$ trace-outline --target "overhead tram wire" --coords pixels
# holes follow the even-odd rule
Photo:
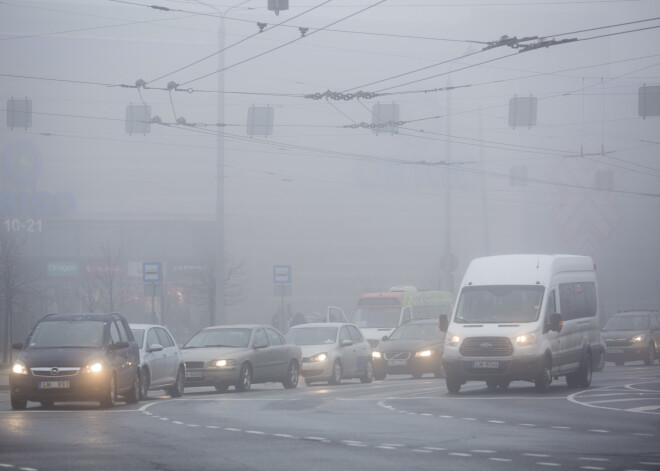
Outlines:
[[[268,54],[275,51],[283,48],[304,38],[306,38],[318,32],[322,31],[326,28],[344,21],[384,3],[389,0],[379,0],[379,1],[360,10],[337,20],[322,28],[309,32],[305,36],[301,35],[300,37],[264,52],[231,65],[185,82],[179,85],[184,86],[191,83],[227,70],[250,61]]]
[[[187,65],[154,79],[147,81],[146,84],[148,84],[157,81],[198,64],[230,49],[263,33],[263,32],[272,30],[285,24],[316,9],[329,3],[334,0],[326,0],[326,1],[311,8],[293,17],[264,30],[261,30],[234,43],[224,48]]]

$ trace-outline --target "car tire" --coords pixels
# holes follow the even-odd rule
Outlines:
[[[329,381],[329,383],[333,385],[337,385],[341,383],[343,373],[341,364],[337,359],[333,365],[332,371],[332,375]]]
[[[299,379],[299,370],[297,362],[295,360],[291,360],[287,369],[286,375],[282,383],[285,389],[292,389],[297,387]]]
[[[366,365],[364,374],[360,377],[360,381],[363,383],[370,383],[373,381],[374,377],[374,371],[373,362],[370,360],[368,360]]]
[[[655,361],[655,350],[654,345],[653,343],[649,344],[649,345],[646,358],[644,360],[644,364],[647,366],[653,365]]]
[[[550,384],[552,383],[551,365],[551,361],[549,357],[546,357],[543,363],[542,370],[538,372],[538,374],[534,382],[536,391],[539,392],[544,393],[549,391]]]
[[[108,382],[107,389],[102,399],[99,401],[102,408],[109,408],[113,407],[116,403],[117,398],[116,381],[115,375],[112,373]]]
[[[140,397],[140,376],[138,371],[136,371],[133,380],[133,384],[130,390],[124,394],[124,399],[127,404],[133,404],[138,402]]]
[[[450,394],[459,394],[462,384],[462,380],[459,376],[453,375],[447,375],[446,373],[445,377],[446,385],[447,389]]]
[[[601,352],[599,355],[598,360],[596,364],[594,364],[593,371],[599,372],[604,370],[605,365],[606,361],[605,356],[605,352]]]
[[[235,386],[236,391],[241,392],[245,392],[249,391],[251,386],[252,380],[252,373],[250,365],[247,363],[243,363],[240,370],[238,380]]]
[[[175,383],[171,387],[167,389],[168,394],[173,398],[178,398],[182,396],[185,388],[185,371],[183,366],[179,366],[176,377]]]
[[[586,388],[590,387],[592,379],[593,371],[593,361],[591,353],[586,353],[581,364],[579,369],[577,373],[577,386],[580,388]]]
[[[147,399],[150,385],[150,374],[148,368],[144,367],[141,371],[140,376],[140,399],[143,400]]]
[[[27,406],[27,399],[19,398],[13,395],[11,395],[11,406],[13,410],[25,410]]]

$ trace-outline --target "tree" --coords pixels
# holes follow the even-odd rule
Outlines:
[[[121,249],[110,245],[107,241],[98,248],[99,256],[94,263],[88,265],[79,282],[78,293],[82,308],[87,312],[120,312],[128,289],[123,268],[123,259]]]
[[[2,302],[2,308],[4,312],[4,336],[3,363],[11,363],[13,319],[17,309],[18,298],[30,291],[35,292],[35,282],[39,275],[30,270],[25,257],[25,240],[19,237],[18,233],[10,231],[0,232],[0,295]]]

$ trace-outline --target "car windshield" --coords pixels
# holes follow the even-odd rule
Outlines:
[[[184,346],[183,349],[192,348],[217,347],[246,348],[250,340],[252,329],[246,328],[221,328],[213,329],[203,330],[194,335]]]
[[[390,340],[442,340],[443,334],[435,323],[431,324],[404,324],[397,328],[390,336]]]
[[[332,344],[336,342],[338,328],[334,327],[307,327],[305,328],[293,328],[289,330],[285,336],[287,342],[297,345],[313,345]]]
[[[131,329],[139,348],[141,349],[143,347],[145,330],[143,329]]]
[[[456,313],[455,322],[464,323],[519,323],[532,322],[538,319],[544,292],[544,288],[540,286],[469,286],[462,289]]]
[[[104,335],[104,321],[82,320],[56,320],[54,321],[46,321],[38,323],[28,340],[28,348],[99,348],[103,345]]]
[[[649,328],[649,316],[644,314],[642,315],[637,315],[615,316],[609,319],[605,324],[602,330],[605,331],[640,330],[645,330]]]
[[[371,307],[369,308],[357,308],[353,314],[351,322],[361,328],[395,328],[399,324],[400,312],[400,307]]]

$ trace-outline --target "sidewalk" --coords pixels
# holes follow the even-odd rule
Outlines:
[[[9,365],[7,364],[0,363],[0,390],[8,390],[9,388],[9,382],[8,378],[9,370]]]

